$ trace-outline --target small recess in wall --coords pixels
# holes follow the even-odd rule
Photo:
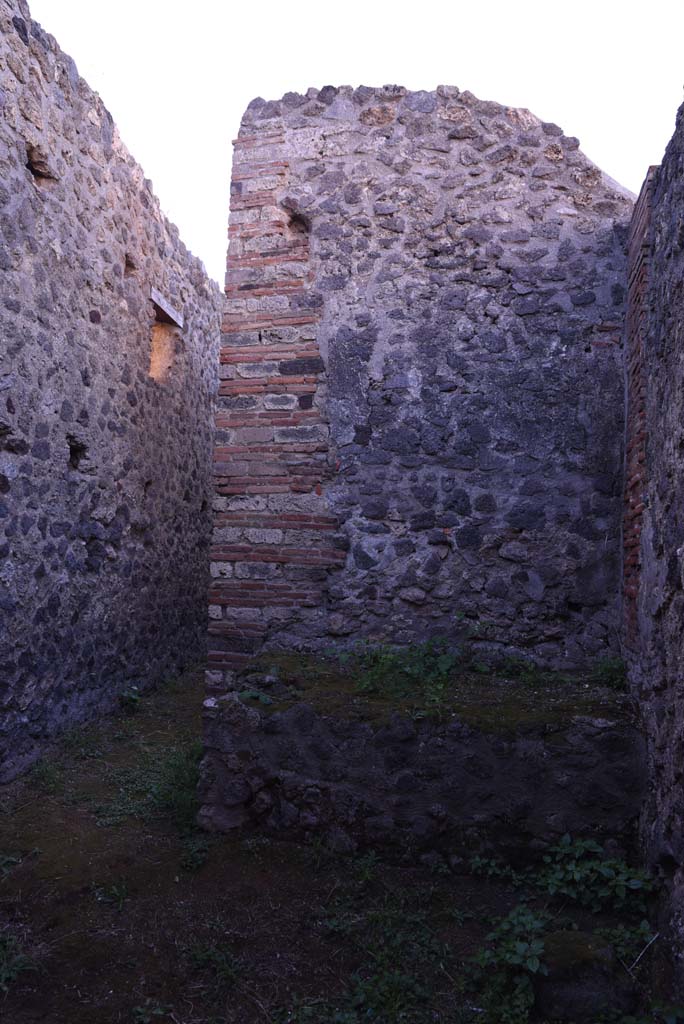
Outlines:
[[[150,355],[149,376],[160,384],[166,382],[174,364],[180,332],[183,326],[183,315],[157,290],[152,287],[150,296],[155,312],[155,320],[152,326]]]
[[[37,185],[45,185],[57,181],[57,177],[50,166],[48,158],[42,149],[34,145],[26,143],[26,166]]]

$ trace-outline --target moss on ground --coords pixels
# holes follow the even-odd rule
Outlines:
[[[633,714],[632,702],[625,692],[599,685],[590,673],[560,673],[530,670],[521,674],[519,664],[514,662],[514,671],[481,665],[476,668],[467,663],[455,666],[445,685],[440,687],[436,699],[430,700],[430,692],[407,693],[389,686],[370,691],[364,686],[364,667],[352,657],[347,661],[319,655],[275,651],[258,657],[244,672],[238,687],[244,699],[266,712],[281,711],[295,703],[306,702],[324,715],[381,723],[397,713],[416,718],[458,719],[470,727],[489,733],[508,735],[520,732],[558,731],[565,728],[578,716],[626,720]]]

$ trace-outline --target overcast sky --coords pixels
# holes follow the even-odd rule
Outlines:
[[[287,91],[304,92],[309,86],[401,84],[413,89],[433,89],[439,84],[451,84],[504,104],[525,107],[579,137],[583,151],[614,179],[637,193],[648,166],[660,161],[684,93],[684,3],[680,0],[622,0],[576,0],[563,4],[549,0],[423,0],[409,5],[397,0],[250,0],[32,0],[32,15],[56,38],[113,114],[123,140],[152,180],[164,210],[178,226],[186,243],[217,280],[223,281],[231,148],[243,110],[252,97],[278,98]]]

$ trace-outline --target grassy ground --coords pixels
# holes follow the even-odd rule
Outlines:
[[[566,728],[575,716],[629,718],[633,713],[619,665],[591,673],[563,674],[540,669],[528,663],[510,659],[493,668],[467,657],[457,658],[428,643],[409,648],[409,657],[391,647],[370,649],[345,658],[274,652],[255,660],[241,682],[243,700],[255,702],[263,712],[278,711],[298,700],[309,703],[322,713],[373,722],[382,721],[395,711],[416,718],[428,716],[454,717],[478,730],[505,735],[521,731],[545,731]],[[263,690],[263,679],[270,684]]]
[[[371,854],[340,858],[315,845],[303,847],[258,836],[208,837],[194,828],[201,686],[199,675],[192,675],[147,696],[130,695],[128,709],[100,726],[69,735],[59,749],[24,778],[0,791],[0,1019],[17,1024],[257,1024],[359,1024],[368,1020],[383,1024],[464,1024],[491,1019],[482,1014],[485,996],[469,989],[467,960],[482,946],[497,921],[521,903],[520,881],[495,865],[435,864],[384,864]],[[534,895],[522,897],[549,916],[553,929],[615,927],[621,918],[605,908],[578,907],[571,910]]]

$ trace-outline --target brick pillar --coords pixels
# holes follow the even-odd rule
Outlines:
[[[647,487],[646,472],[646,410],[645,349],[648,318],[648,285],[651,250],[650,228],[653,176],[656,168],[651,166],[644,182],[632,217],[628,247],[628,303],[625,332],[626,364],[626,449],[623,533],[623,582],[625,642],[630,651],[637,652],[639,645],[638,614],[638,600],[641,572],[641,534]]]
[[[320,616],[324,607],[328,570],[345,562],[337,531],[337,520],[326,511],[323,487],[330,474],[327,425],[323,413],[324,367],[316,337],[320,298],[313,290],[307,217],[293,211],[293,199],[287,195],[289,167],[281,132],[242,135],[234,143],[225,308],[220,359],[220,387],[216,425],[214,533],[211,561],[209,648],[209,685],[219,688],[229,678],[226,673],[240,666],[265,643],[298,622],[300,635],[306,636],[306,622]]]

